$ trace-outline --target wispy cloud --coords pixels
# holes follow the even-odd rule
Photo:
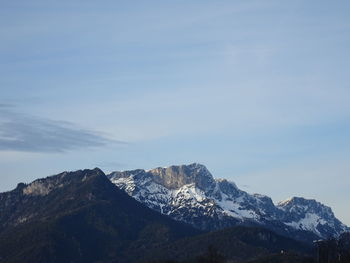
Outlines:
[[[51,120],[25,114],[14,111],[14,107],[12,105],[4,104],[0,104],[0,151],[17,151],[54,153],[93,147],[100,147],[112,144],[124,144],[124,142],[114,140],[106,137],[97,132],[80,128],[69,122]]]

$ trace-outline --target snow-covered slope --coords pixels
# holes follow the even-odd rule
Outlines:
[[[304,198],[300,197],[294,197],[287,200],[278,203],[277,207],[284,211],[284,217],[283,219],[285,224],[299,230],[306,230],[311,231],[321,237],[339,236],[343,232],[347,230],[347,226],[341,223],[334,215],[331,208],[320,203],[315,200],[308,200]]]
[[[288,201],[282,202],[275,206],[269,197],[257,194],[252,195],[239,189],[234,183],[223,179],[214,179],[206,167],[200,164],[195,163],[190,165],[172,166],[165,168],[158,168],[147,171],[141,169],[132,171],[114,172],[108,175],[112,182],[131,196],[153,209],[174,219],[188,223],[200,229],[216,229],[239,224],[255,224],[264,225],[275,230],[287,232],[300,231],[310,231],[313,235],[324,238],[330,235],[338,235],[348,228],[333,216],[331,209],[313,200],[308,200],[301,198],[293,198]]]

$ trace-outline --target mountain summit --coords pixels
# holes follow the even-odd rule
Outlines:
[[[165,168],[156,168],[148,171],[154,178],[155,182],[169,189],[177,189],[189,184],[194,184],[200,189],[204,190],[212,186],[213,183],[215,183],[213,177],[204,165],[195,163],[188,165],[172,166]]]
[[[285,224],[299,230],[304,230],[311,231],[319,236],[324,238],[334,236],[338,236],[348,228],[338,220],[335,216],[331,208],[316,201],[312,199],[307,199],[300,197],[294,197],[285,201],[279,202],[277,206],[280,209],[284,211],[284,217],[283,219]]]
[[[157,168],[146,171],[141,169],[129,171],[115,172],[107,175],[112,182],[131,196],[151,208],[176,220],[188,223],[199,229],[208,230],[218,229],[236,225],[262,225],[280,233],[298,238],[302,240],[310,240],[321,238],[327,238],[331,236],[336,236],[349,229],[337,219],[330,208],[314,200],[294,197],[288,201],[280,202],[276,207],[269,196],[257,194],[250,194],[241,190],[232,182],[222,179],[215,179],[204,165],[195,163],[188,165],[172,166],[165,168]]]
[[[112,184],[101,170],[97,168],[92,170],[81,170],[73,172],[65,172],[45,178],[36,180],[29,184],[19,184],[14,190],[0,194],[0,262],[10,263],[15,262],[131,262],[138,260],[138,253],[144,254],[146,250],[168,242],[200,233],[199,231],[180,222],[175,221],[148,208],[132,198]]]

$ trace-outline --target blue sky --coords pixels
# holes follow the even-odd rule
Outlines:
[[[332,207],[336,215],[344,222],[350,225],[349,199],[350,172],[350,51],[350,5],[348,1],[154,1],[4,1],[0,2],[0,191],[12,190],[18,182],[26,182],[66,170],[99,167],[106,171],[153,167],[196,162],[204,163],[214,176],[233,180],[242,190],[270,195],[275,202],[294,196],[314,198]]]

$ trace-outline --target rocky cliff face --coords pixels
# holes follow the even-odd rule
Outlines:
[[[348,228],[337,219],[329,208],[315,201],[301,198],[294,198],[287,202],[281,202],[276,207],[269,196],[257,194],[252,195],[239,189],[234,183],[221,179],[214,179],[206,167],[200,164],[189,164],[191,165],[172,166],[165,168],[158,168],[147,171],[141,169],[130,171],[109,173],[108,178],[115,184],[137,200],[160,213],[165,214],[177,220],[191,224],[197,228],[207,230],[218,229],[239,224],[250,225],[263,225],[278,232],[295,236],[300,239],[327,238],[330,234],[337,236]]]
[[[195,184],[198,188],[202,190],[206,190],[211,188],[215,182],[212,176],[205,166],[197,164],[191,164],[189,165],[171,166],[167,168],[157,168],[149,171],[153,178],[156,183],[160,184],[169,189],[176,189],[180,188],[185,185],[191,184]]]

